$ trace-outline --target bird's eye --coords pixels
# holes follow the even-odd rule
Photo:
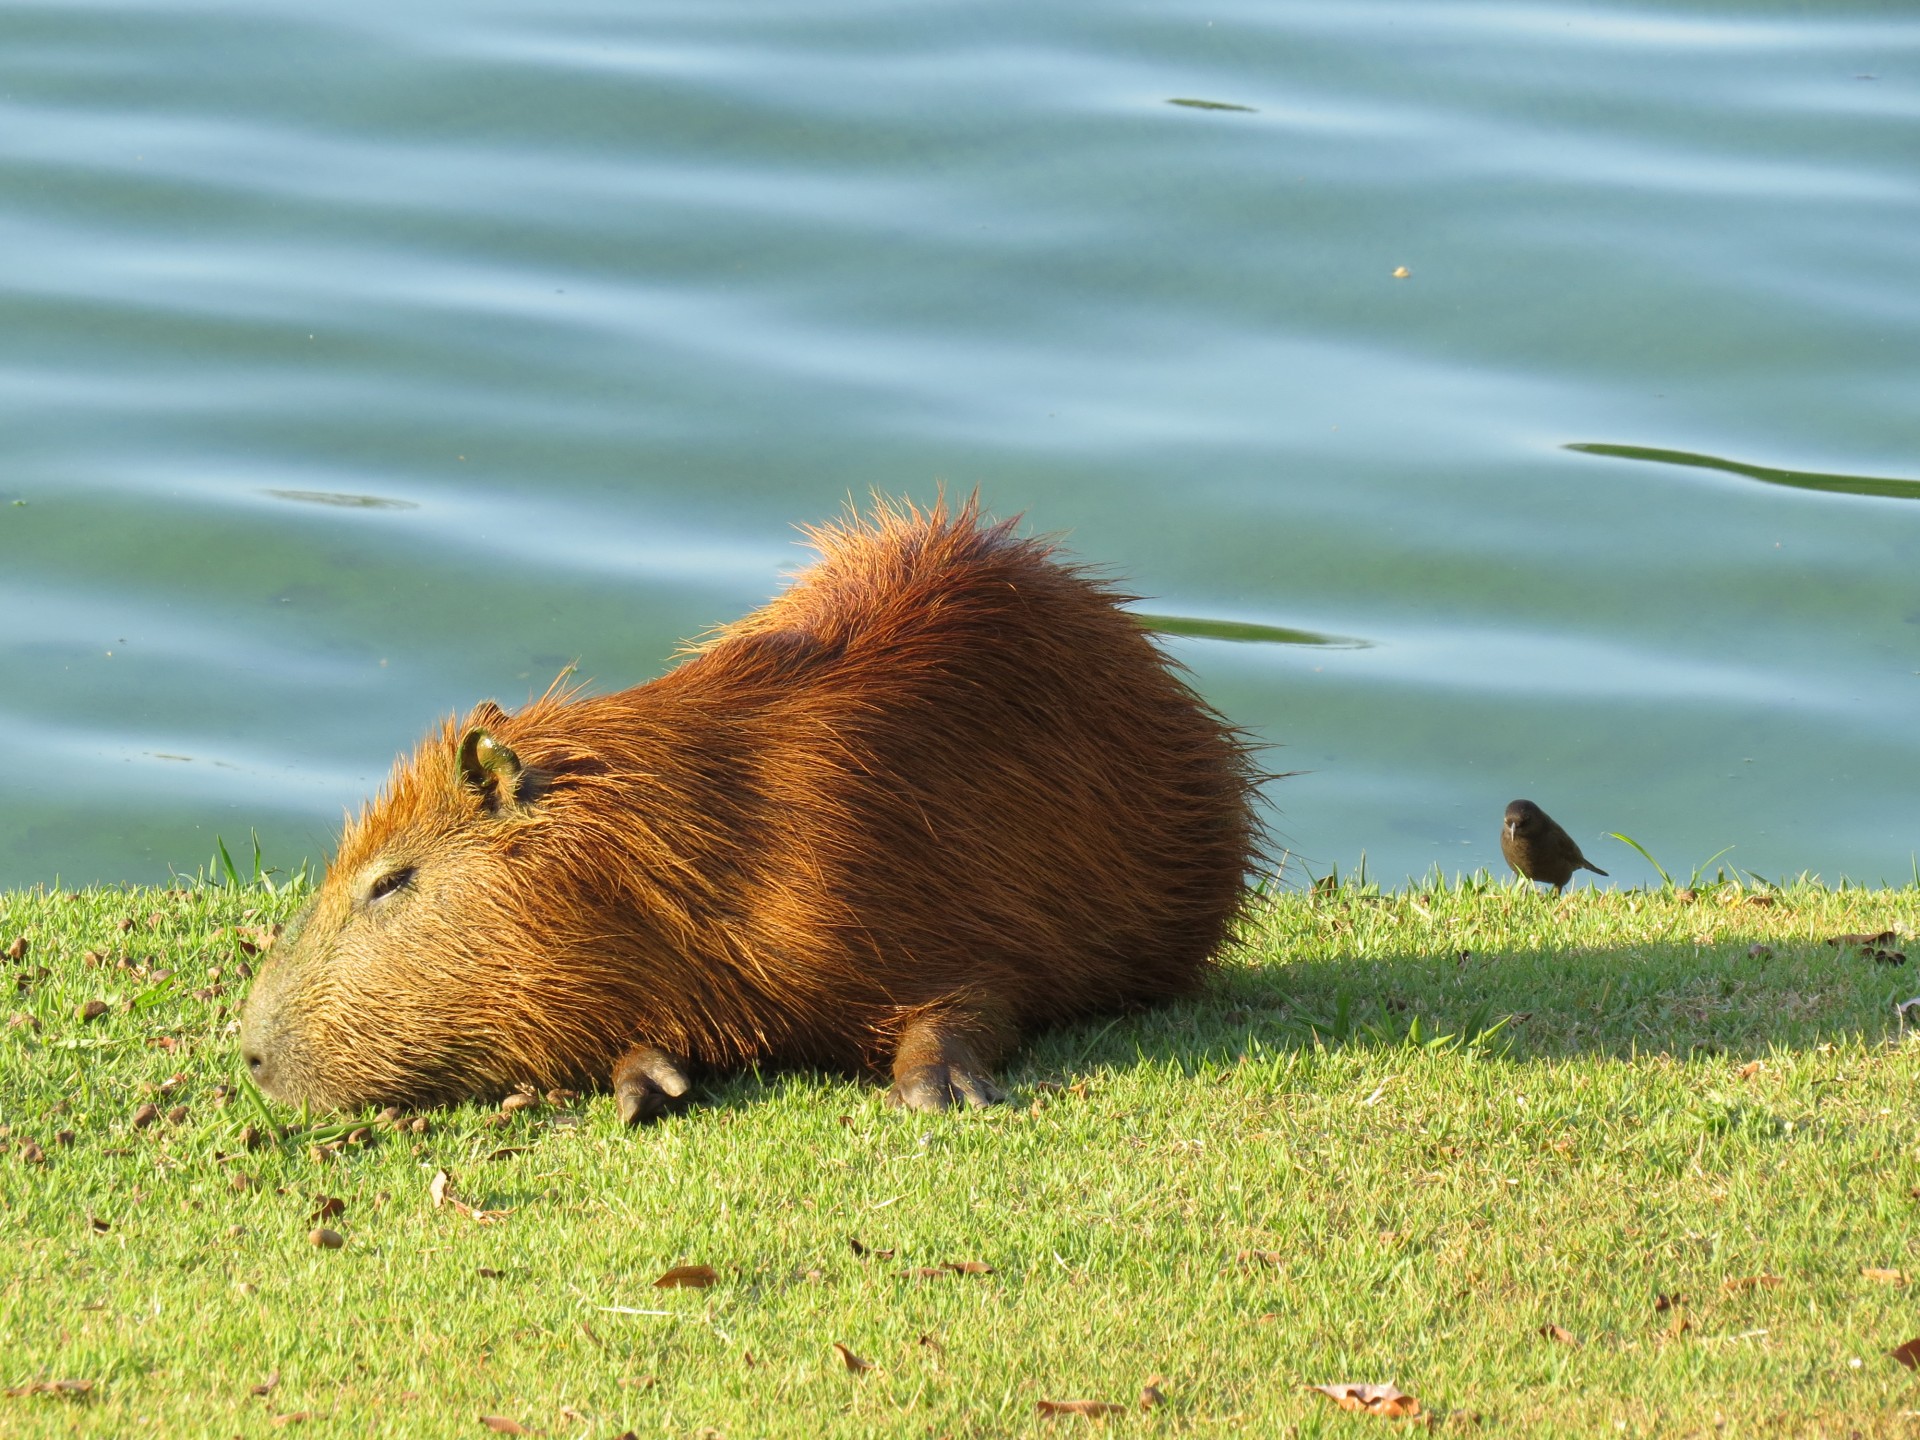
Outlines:
[[[415,875],[414,867],[404,867],[386,873],[377,878],[369,888],[367,899],[369,903],[376,902],[409,884]]]

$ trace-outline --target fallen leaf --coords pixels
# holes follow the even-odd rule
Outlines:
[[[1118,1403],[1094,1400],[1065,1400],[1061,1401],[1042,1399],[1037,1402],[1038,1413],[1044,1416],[1075,1416],[1096,1417],[1125,1412],[1127,1407]]]
[[[148,1103],[140,1106],[134,1113],[131,1123],[134,1129],[143,1129],[149,1127],[159,1119],[161,1113],[156,1105]]]
[[[1655,1312],[1662,1312],[1667,1311],[1684,1303],[1684,1296],[1678,1292],[1671,1294],[1656,1294],[1654,1305]]]
[[[84,1022],[91,1022],[108,1014],[111,1007],[105,1002],[97,999],[86,1002],[79,1011],[79,1018]]]
[[[874,1363],[859,1356],[841,1342],[836,1341],[830,1343],[841,1359],[846,1369],[851,1373],[863,1373],[877,1368]]]
[[[347,1207],[345,1201],[337,1197],[314,1196],[316,1208],[309,1218],[315,1222],[334,1218],[344,1213]]]
[[[435,1208],[441,1208],[446,1204],[452,1182],[450,1174],[444,1170],[438,1170],[432,1178],[428,1187],[430,1197]]]
[[[526,1435],[532,1433],[519,1423],[507,1417],[501,1416],[482,1415],[478,1418],[482,1424],[494,1432],[512,1435]]]
[[[1762,1062],[1756,1060],[1741,1066],[1736,1072],[1737,1078],[1744,1080],[1750,1079],[1763,1071],[1765,1067]]]
[[[1916,1337],[1889,1352],[1892,1358],[1907,1368],[1920,1370],[1920,1337]]]
[[[1725,1292],[1732,1293],[1755,1288],[1773,1288],[1783,1283],[1781,1277],[1768,1273],[1731,1279],[1724,1282],[1722,1287]]]
[[[271,1417],[271,1423],[276,1426],[285,1426],[303,1422],[313,1417],[313,1411],[299,1411],[275,1415]]]
[[[522,1109],[538,1106],[541,1102],[537,1096],[523,1092],[516,1092],[504,1098],[500,1106],[500,1111],[505,1114],[510,1114]]]
[[[317,1227],[310,1232],[308,1239],[311,1244],[322,1249],[337,1250],[345,1244],[344,1238],[339,1232],[323,1227]]]
[[[29,943],[26,936],[22,935],[15,938],[8,947],[5,953],[6,960],[16,962],[23,960],[28,953]]]
[[[713,1267],[703,1264],[676,1266],[663,1273],[654,1283],[655,1288],[706,1288],[715,1285],[719,1277]]]
[[[959,1275],[982,1275],[995,1273],[992,1266],[980,1261],[965,1261],[961,1262],[942,1262],[942,1268]]]
[[[1284,1261],[1284,1252],[1243,1249],[1236,1252],[1235,1259],[1238,1264],[1246,1267],[1263,1266],[1280,1266]]]
[[[1772,895],[1761,894],[1747,896],[1746,903],[1751,906],[1762,908],[1770,908],[1776,904],[1776,897]]]
[[[487,1267],[476,1267],[476,1274],[483,1278],[503,1278],[508,1273],[504,1270]]]
[[[932,1333],[923,1333],[918,1337],[917,1344],[930,1350],[937,1355],[945,1354],[944,1347]]]
[[[1874,1281],[1894,1285],[1904,1285],[1908,1278],[1904,1272],[1896,1269],[1866,1267],[1861,1270],[1862,1277]]]
[[[1898,939],[1896,932],[1890,928],[1882,931],[1867,933],[1845,933],[1829,938],[1826,943],[1830,946],[1840,947],[1847,946],[1876,946]]]
[[[1157,1408],[1166,1402],[1160,1386],[1164,1383],[1158,1375],[1149,1378],[1143,1387],[1137,1402],[1140,1410],[1149,1411]]]
[[[865,1258],[869,1256],[879,1259],[892,1259],[895,1255],[897,1250],[891,1248],[883,1249],[875,1249],[863,1244],[857,1236],[849,1236],[849,1245],[852,1252],[856,1257]]]
[[[571,1406],[562,1404],[559,1409],[560,1416],[575,1423],[587,1423],[591,1417]]]
[[[1420,1402],[1413,1396],[1400,1391],[1392,1383],[1378,1384],[1313,1385],[1306,1388],[1325,1394],[1343,1408],[1393,1418],[1410,1418],[1422,1414]]]
[[[1691,904],[1697,901],[1698,897],[1697,892],[1691,888],[1681,888],[1675,892],[1674,898],[1682,904]]]
[[[1571,1348],[1577,1349],[1582,1347],[1582,1342],[1573,1334],[1557,1324],[1547,1323],[1539,1327],[1539,1333],[1544,1337]]]
[[[7,1389],[4,1393],[9,1397],[17,1398],[35,1394],[84,1395],[92,1391],[95,1382],[88,1380],[65,1379],[46,1381],[34,1381],[21,1386]]]
[[[110,1221],[99,1216],[89,1215],[89,1224],[92,1230],[97,1233],[106,1233],[112,1229]]]
[[[1773,956],[1773,948],[1763,943],[1756,943],[1748,947],[1747,954],[1749,958],[1768,959]]]
[[[271,1372],[267,1379],[252,1386],[249,1394],[256,1396],[265,1396],[270,1394],[277,1386],[280,1380],[280,1373],[276,1370]]]

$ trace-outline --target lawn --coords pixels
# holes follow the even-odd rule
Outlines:
[[[707,1086],[699,1106],[641,1133],[620,1130],[607,1097],[539,1097],[506,1115],[481,1106],[392,1120],[270,1114],[239,1084],[230,1034],[253,952],[302,899],[299,887],[221,886],[0,895],[0,947],[26,939],[0,977],[0,1434],[729,1436],[1383,1435],[1410,1426],[1503,1435],[1920,1435],[1920,1373],[1889,1353],[1920,1336],[1920,1045],[1896,1005],[1920,993],[1920,891],[1709,884],[1683,891],[1539,893],[1476,879],[1386,892],[1362,884],[1262,897],[1219,981],[1201,1002],[1047,1035],[1009,1067],[1013,1106],[940,1118],[890,1112],[871,1083],[808,1073],[739,1076]],[[1308,1385],[1392,1383],[1419,1402],[1417,1421],[1347,1412]],[[675,1266],[711,1267],[710,1285],[655,1286]],[[1066,1400],[1124,1407],[1098,1418],[1043,1413]]]

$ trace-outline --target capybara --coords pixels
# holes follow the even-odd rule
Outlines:
[[[657,680],[608,696],[549,693],[512,715],[489,702],[431,735],[348,827],[316,897],[265,963],[246,1005],[240,1043],[249,1070],[271,1096],[341,1109],[499,1097],[517,1085],[611,1087],[627,1123],[654,1117],[687,1092],[691,1066],[793,1065],[891,1073],[893,1103],[925,1111],[1003,1100],[991,1071],[1021,1037],[1047,1025],[1189,994],[1204,977],[1242,907],[1258,843],[1250,746],[1189,689],[1113,588],[978,511],[977,498],[957,507],[887,506],[808,533],[821,557],[766,607],[715,633]]]

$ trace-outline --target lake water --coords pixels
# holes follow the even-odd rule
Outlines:
[[[792,529],[868,494],[971,490],[1127,578],[1151,613],[1364,640],[1347,648],[1182,636],[1168,641],[1216,706],[1272,744],[1276,843],[1317,874],[1361,860],[1377,878],[1497,867],[1501,808],[1524,794],[1557,815],[1619,883],[1653,877],[1616,829],[1682,873],[1713,854],[1759,873],[1909,881],[1920,821],[1920,20],[1906,4],[990,3],[284,3],[23,3],[0,13],[0,885],[158,879],[204,865],[218,834],[246,866],[251,831],[277,867],[327,854],[340,821],[436,716],[541,690],[568,663],[602,689],[658,674],[678,641],[760,603],[801,558]]]

